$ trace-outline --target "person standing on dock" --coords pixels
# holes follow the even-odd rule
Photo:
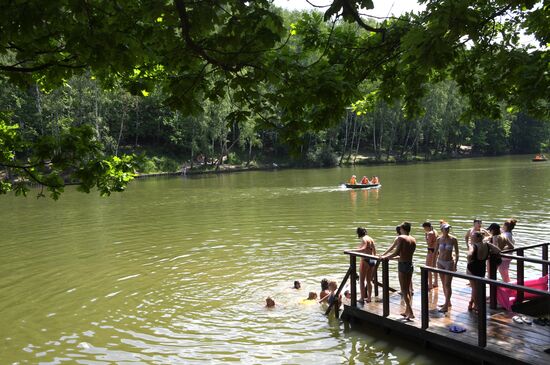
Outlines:
[[[481,232],[485,238],[486,237],[489,236],[489,232],[483,228],[482,227],[482,220],[477,218],[473,220],[473,227],[468,230],[465,236],[466,245],[466,249],[469,250],[470,248],[470,244],[472,243],[472,239],[474,235],[478,232]]]
[[[427,247],[426,266],[432,267],[436,267],[436,258],[435,251],[437,236],[437,234],[433,228],[431,222],[427,221],[422,224],[424,230]],[[438,287],[438,281],[437,274],[430,272],[428,274],[428,289],[430,290]]]
[[[453,236],[449,234],[451,227],[446,221],[440,221],[441,235],[437,238],[434,255],[437,257],[437,268],[450,271],[456,271],[459,257],[459,253],[458,240]],[[440,276],[443,288],[445,299],[444,303],[438,311],[445,313],[451,305],[450,299],[452,294],[452,275],[440,273]],[[453,250],[454,252],[454,258],[453,255]]]
[[[412,280],[412,275],[414,270],[413,263],[413,257],[416,247],[416,239],[410,235],[411,225],[409,222],[403,222],[402,224],[396,227],[400,234],[394,241],[395,248],[391,254],[381,256],[382,259],[389,259],[393,257],[399,256],[398,263],[399,280],[402,294],[406,307],[405,312],[400,314],[408,320],[415,318],[411,305],[412,295],[410,288]]]
[[[488,230],[491,234],[490,241],[493,245],[499,248],[499,250],[513,249],[515,247],[503,232],[502,234],[500,225],[496,223],[492,223],[488,228]],[[502,258],[500,264],[492,260],[488,260],[487,271],[489,274],[490,272],[491,265],[495,265],[500,273],[501,277],[504,282],[510,282],[509,271],[509,266],[512,259],[506,258]],[[491,256],[496,258],[497,256]]]
[[[360,293],[360,303],[364,303],[365,301],[370,304],[372,296],[372,283],[375,270],[376,260],[362,257],[360,263],[360,273],[359,277]],[[371,237],[367,235],[367,229],[363,227],[358,227],[356,230],[357,235],[361,242],[359,247],[353,251],[371,255],[376,255],[375,243]],[[366,289],[365,286],[365,279],[366,281]],[[366,297],[365,294],[365,288],[366,290]]]

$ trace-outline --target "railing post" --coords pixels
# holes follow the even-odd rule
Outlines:
[[[486,287],[485,282],[476,280],[474,286],[477,290],[475,298],[476,306],[478,310],[478,346],[482,347],[486,347],[487,341],[487,325],[486,321],[487,315],[485,299],[486,295]]]
[[[497,289],[496,285],[490,284],[490,308],[492,309],[496,309],[497,307],[497,301],[496,297]],[[496,280],[497,265],[495,265],[491,264],[490,266],[489,264],[489,278],[493,280]]]
[[[517,260],[517,285],[524,286],[524,261],[522,260]],[[524,294],[523,290],[518,289],[517,291],[516,298],[516,303],[522,303],[524,299]],[[517,255],[523,257],[524,255],[524,249],[522,248],[517,250]]]
[[[428,295],[429,297],[428,280],[428,271],[425,267],[421,267],[421,313],[422,329],[427,329],[429,326],[429,300]]]
[[[542,246],[542,260],[548,260],[548,244],[544,244],[546,245]],[[548,275],[548,266],[547,264],[543,264],[542,267],[542,276],[544,276]],[[550,291],[550,288],[549,289]]]
[[[377,261],[374,271],[373,279],[374,283],[373,282],[374,288],[374,296],[377,297],[379,296],[379,292],[378,285],[379,281],[378,280],[378,269],[380,262],[381,261]]]
[[[383,316],[388,318],[389,314],[389,262],[386,258],[382,261],[383,273]]]
[[[350,254],[350,271],[351,269],[350,278],[350,283],[351,307],[355,308],[357,306],[357,302],[356,281],[356,256],[352,254]]]

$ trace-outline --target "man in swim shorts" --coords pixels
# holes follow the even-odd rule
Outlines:
[[[395,228],[400,233],[394,242],[395,248],[392,253],[380,257],[383,259],[388,259],[399,255],[398,264],[399,280],[402,294],[405,302],[406,308],[405,312],[400,314],[408,320],[415,318],[411,304],[411,291],[409,290],[412,280],[412,276],[414,269],[412,261],[416,246],[416,241],[414,237],[410,236],[411,224],[408,222],[404,222]]]

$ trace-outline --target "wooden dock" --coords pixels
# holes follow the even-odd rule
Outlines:
[[[479,303],[480,313],[468,311],[471,289],[468,285],[470,276],[462,273],[453,273],[453,283],[452,306],[447,313],[440,313],[438,305],[445,301],[441,283],[438,289],[427,290],[427,271],[447,272],[443,270],[421,267],[422,275],[413,275],[415,293],[412,300],[413,310],[416,318],[411,321],[406,320],[400,315],[406,308],[399,292],[391,292],[389,287],[399,287],[396,272],[390,278],[389,271],[396,264],[381,260],[383,268],[382,294],[372,302],[361,304],[355,300],[345,299],[342,319],[357,324],[376,327],[420,343],[422,346],[437,348],[470,361],[493,364],[550,364],[550,327],[536,324],[517,323],[511,318],[516,314],[497,307],[495,300]],[[527,292],[535,293],[550,300],[550,292],[541,292],[527,287],[504,283],[489,279],[479,278],[475,283],[487,295],[492,295],[496,286],[523,288]],[[350,269],[344,281],[349,277],[352,295],[358,292],[355,287],[355,257],[372,256],[346,251],[350,258]],[[519,257],[518,259],[542,264],[543,274],[547,275],[550,264],[546,255],[542,260]],[[448,328],[453,325],[467,329],[462,333],[453,333]],[[546,313],[550,315],[550,305]],[[340,290],[344,287],[343,281]]]

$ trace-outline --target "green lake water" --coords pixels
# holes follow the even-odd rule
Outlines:
[[[399,363],[438,364],[442,358],[398,340],[348,329],[342,322],[326,317],[317,305],[307,306],[300,303],[310,290],[318,292],[321,278],[343,279],[349,260],[342,250],[356,247],[355,227],[366,226],[381,251],[393,241],[395,225],[406,219],[412,222],[419,245],[417,263],[424,261],[424,240],[420,225],[425,219],[449,221],[463,248],[463,237],[474,217],[481,217],[486,225],[515,216],[519,221],[514,233],[518,246],[548,241],[550,214],[550,163],[532,163],[529,156],[468,159],[420,164],[324,169],[263,171],[193,177],[153,178],[132,182],[126,192],[106,198],[78,193],[72,187],[56,202],[49,199],[35,199],[32,191],[28,198],[0,196],[0,364],[46,364],[69,363],[94,364],[219,364],[233,362],[252,364],[388,364]],[[352,191],[338,186],[352,175],[379,175],[383,186],[377,190]],[[273,296],[279,305],[271,311],[263,308],[266,296]],[[294,279],[302,281],[302,291],[291,290]],[[464,271],[465,251],[458,269]]]

